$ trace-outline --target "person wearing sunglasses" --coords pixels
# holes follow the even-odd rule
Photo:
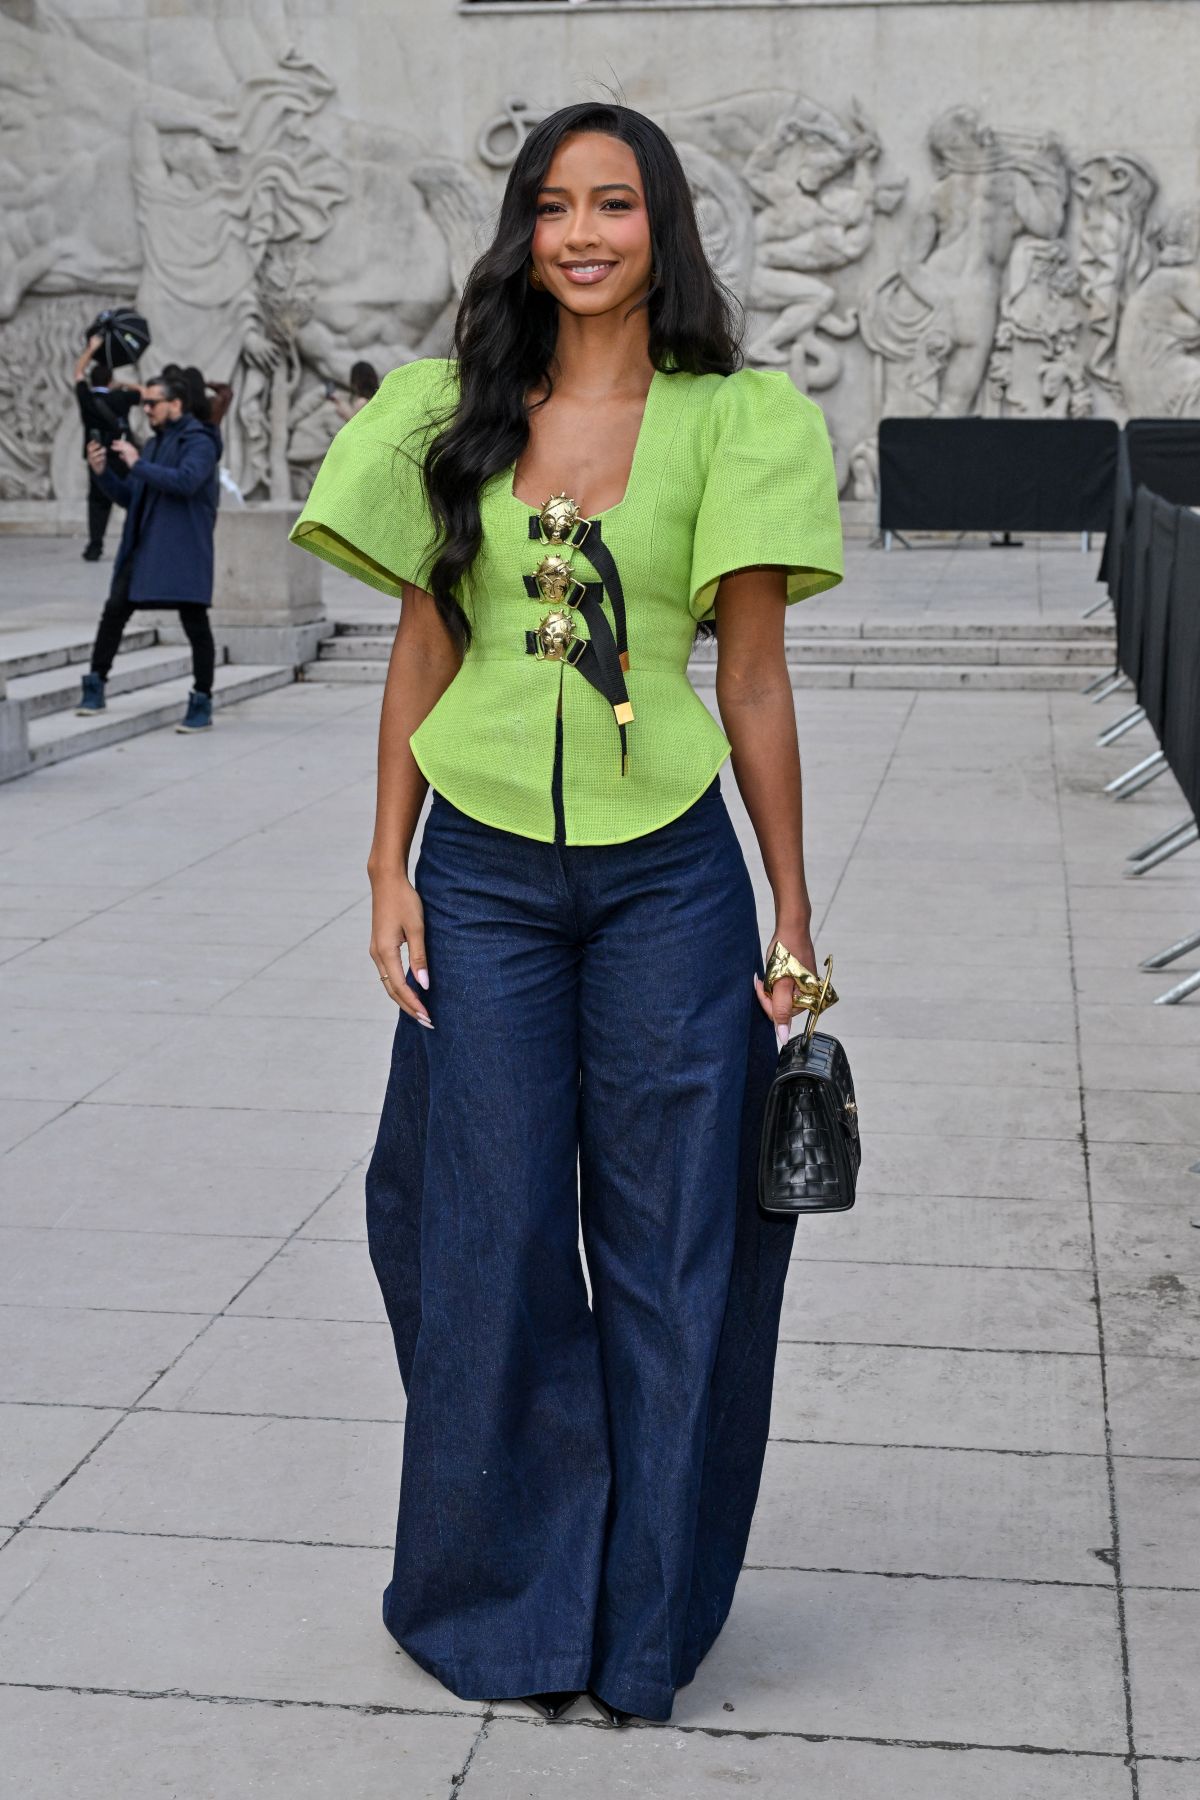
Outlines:
[[[83,677],[78,716],[90,716],[106,709],[106,682],[125,629],[137,608],[169,608],[177,611],[193,652],[193,687],[179,731],[191,733],[211,728],[215,649],[209,616],[213,585],[213,547],[222,441],[218,428],[187,411],[188,388],[176,376],[163,374],[143,386],[141,405],[152,435],[143,449],[121,436],[108,449],[94,440],[87,445],[88,466],[103,492],[126,510],[125,524],[115,563],[109,596],[101,616],[88,672]]]

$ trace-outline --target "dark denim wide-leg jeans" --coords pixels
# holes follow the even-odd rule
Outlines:
[[[592,1686],[612,1705],[661,1720],[722,1627],[741,1565],[765,1450],[778,1318],[793,1229],[757,1215],[754,1172],[763,1101],[775,1060],[774,1035],[752,992],[759,955],[751,882],[716,782],[680,819],[648,836],[605,848],[541,844],[477,823],[435,797],[415,877],[425,911],[433,1033],[402,1017],[367,1192],[370,1249],[394,1332],[408,1402],[394,1575],[384,1597],[385,1624],[406,1650],[461,1698],[482,1699]],[[582,1221],[591,1303],[577,1245]]]

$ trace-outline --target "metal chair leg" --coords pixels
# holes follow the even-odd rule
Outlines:
[[[1145,719],[1146,715],[1144,707],[1138,706],[1128,713],[1098,736],[1097,741],[1098,746],[1106,746],[1114,742]]]
[[[1081,695],[1086,696],[1094,693],[1101,687],[1112,680],[1114,673],[1110,670],[1106,670],[1098,675],[1080,690]]]
[[[1189,994],[1200,987],[1200,971],[1197,971],[1162,995],[1155,998],[1154,1005],[1168,1005],[1177,1004]]]
[[[1154,752],[1120,776],[1107,783],[1104,789],[1105,793],[1113,793],[1154,765],[1160,763],[1165,764],[1165,753],[1160,749]]]
[[[1140,861],[1185,832],[1193,825],[1192,818],[1185,817],[1182,821],[1157,836],[1139,849],[1128,854],[1126,861]]]
[[[1080,618],[1087,619],[1107,606],[1111,604],[1110,597],[1105,594],[1102,598],[1086,609],[1081,613]]]
[[[1155,766],[1114,797],[1119,801],[1126,800],[1168,771],[1168,765],[1165,758],[1160,762],[1156,762]]]
[[[1130,685],[1126,676],[1118,671],[1109,676],[1104,685],[1093,697],[1093,704],[1101,701],[1124,685]]]
[[[1193,823],[1186,833],[1125,871],[1127,878],[1137,878],[1167,860],[1200,838],[1200,827]]]
[[[1200,930],[1144,960],[1139,966],[1142,970],[1152,971],[1167,967],[1172,962],[1180,957],[1200,948]]]

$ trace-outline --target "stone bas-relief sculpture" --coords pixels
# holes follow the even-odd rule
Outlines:
[[[282,499],[303,490],[339,421],[324,404],[324,383],[346,380],[352,361],[366,358],[382,370],[446,348],[460,286],[477,251],[491,199],[481,180],[452,158],[431,156],[407,134],[362,126],[332,108],[333,86],[323,72],[299,53],[255,41],[258,67],[247,67],[243,32],[230,97],[214,103],[127,71],[57,25],[53,37],[0,14],[0,91],[9,164],[31,173],[0,219],[0,386],[46,382],[48,405],[7,407],[0,439],[0,499],[73,498],[84,490],[77,460],[79,431],[66,375],[80,346],[78,328],[100,305],[133,299],[155,334],[148,361],[195,363],[211,378],[232,382],[235,398],[224,424],[227,466],[246,497]]]
[[[258,10],[219,12],[206,27],[209,55],[148,74],[103,54],[64,18],[22,24],[0,10],[0,91],[7,167],[22,176],[0,219],[0,500],[82,499],[78,425],[67,380],[82,323],[105,303],[135,301],[155,331],[149,360],[195,362],[236,391],[225,425],[228,468],[249,499],[302,496],[338,422],[324,390],[363,358],[382,371],[418,356],[445,353],[464,276],[485,240],[506,171],[547,102],[502,91],[462,148],[347,117],[330,76],[297,46],[263,35]],[[922,155],[901,170],[889,152],[888,120],[781,85],[658,114],[684,160],[709,256],[746,311],[746,354],[752,365],[783,369],[826,408],[844,492],[865,501],[876,492],[876,424],[883,413],[1061,416],[1200,413],[1200,217],[1185,193],[1164,204],[1154,172],[1128,148],[1096,151],[956,105],[929,121]]]

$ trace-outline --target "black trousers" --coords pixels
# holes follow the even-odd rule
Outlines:
[[[191,647],[193,659],[193,685],[196,691],[208,695],[212,692],[215,664],[215,647],[207,606],[197,603],[180,604],[176,610]],[[118,597],[110,597],[102,612],[92,653],[91,671],[107,679],[125,629],[137,608]]]
[[[88,547],[99,551],[102,547],[113,503],[109,497],[100,487],[90,469],[87,501]]]

